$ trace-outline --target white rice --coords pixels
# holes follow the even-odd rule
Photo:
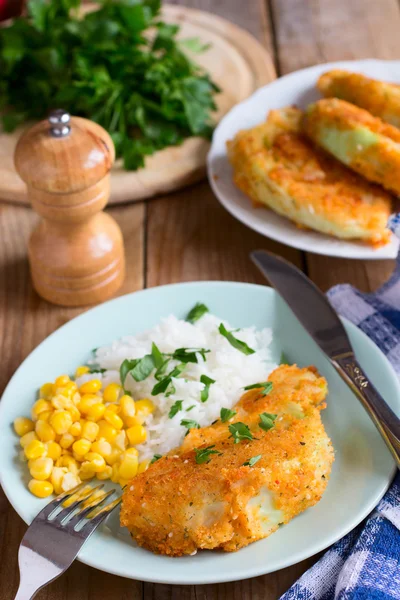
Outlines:
[[[243,392],[244,387],[256,382],[265,381],[270,373],[277,365],[272,362],[270,348],[272,333],[270,329],[257,330],[253,327],[237,330],[233,335],[255,350],[254,354],[246,355],[232,346],[224,336],[219,333],[218,328],[222,321],[229,332],[234,328],[214,315],[206,314],[193,325],[172,315],[161,320],[159,324],[149,330],[134,336],[125,337],[96,350],[94,362],[107,371],[101,375],[104,386],[111,382],[120,382],[119,368],[124,359],[136,359],[150,353],[153,341],[163,353],[172,353],[178,348],[204,348],[211,351],[205,355],[206,361],[197,353],[198,363],[188,363],[183,373],[172,381],[176,391],[167,397],[164,393],[152,396],[151,392],[157,381],[153,373],[143,381],[137,382],[128,374],[124,387],[131,392],[134,399],[150,398],[156,406],[155,412],[146,418],[145,425],[148,433],[146,442],[138,447],[140,460],[150,459],[156,454],[163,454],[180,445],[187,431],[180,423],[183,419],[195,420],[201,426],[209,425],[220,416],[221,407],[230,408],[236,404]],[[200,383],[200,377],[203,373],[216,381],[210,386],[208,400],[202,403],[200,397],[204,384]],[[170,409],[177,400],[183,400],[182,409],[171,420],[168,416]],[[99,378],[100,374],[84,375],[78,380],[78,384],[93,378]],[[171,361],[167,368],[166,375],[179,362]]]

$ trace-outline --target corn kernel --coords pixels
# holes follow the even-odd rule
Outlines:
[[[117,401],[122,390],[122,386],[116,383],[111,383],[105,387],[103,394],[104,402],[108,402],[113,403],[117,402]]]
[[[121,414],[124,417],[134,417],[136,412],[135,403],[133,399],[133,398],[128,395],[123,395],[120,400]]]
[[[69,455],[63,455],[61,459],[61,466],[67,468],[68,471],[76,475],[78,474],[79,468],[78,462],[71,456]]]
[[[140,474],[146,471],[148,468],[150,464],[150,460],[146,460],[139,463],[138,467],[137,474]]]
[[[95,473],[99,473],[103,471],[105,469],[106,465],[104,458],[99,454],[91,451],[85,455],[85,461],[88,461],[93,469]]]
[[[125,450],[128,444],[128,442],[125,430],[120,430],[122,431],[119,431],[114,441],[115,447],[121,451]]]
[[[40,389],[40,396],[45,399],[49,398],[53,395],[55,387],[54,384],[49,382],[42,385]]]
[[[50,481],[53,486],[55,494],[59,494],[63,491],[61,486],[64,475],[69,471],[64,467],[60,467],[57,466],[53,467],[52,472],[50,477]]]
[[[131,456],[138,457],[139,455],[139,453],[137,449],[135,448],[129,448],[125,450],[121,458],[121,459],[125,459],[123,458]]]
[[[74,381],[70,381],[65,385],[56,391],[58,393],[70,399],[72,399],[72,397],[77,390],[77,385]]]
[[[77,453],[73,451],[72,455],[74,459],[78,462],[83,462],[84,458],[84,455],[80,454],[77,454]]]
[[[68,398],[61,394],[57,393],[51,400],[52,407],[55,409],[60,410],[66,410],[70,409],[73,404],[72,399]]]
[[[29,467],[30,473],[33,479],[42,480],[48,479],[51,475],[53,467],[53,459],[45,457],[39,457],[41,458],[32,459],[29,463]]]
[[[61,437],[59,441],[60,446],[64,449],[67,449],[71,447],[75,440],[74,436],[69,433],[64,433]]]
[[[35,422],[38,419],[41,412],[50,410],[53,408],[52,407],[51,403],[47,400],[41,398],[35,402],[32,408],[31,413],[32,418]]]
[[[36,423],[35,427],[35,431],[39,439],[44,442],[54,441],[56,435],[54,430],[48,422],[39,419]]]
[[[67,433],[72,424],[72,418],[70,413],[66,411],[56,411],[51,417],[49,421],[50,425],[54,428],[55,432],[60,435]]]
[[[92,479],[95,475],[95,471],[92,464],[88,461],[86,461],[82,463],[82,464],[79,471],[79,477],[83,480],[87,480]]]
[[[128,416],[124,417],[124,423],[126,427],[131,427],[137,425],[141,425],[144,423],[144,419],[145,418],[140,415],[135,415],[137,416]]]
[[[94,394],[84,394],[81,398],[81,399],[78,405],[78,408],[81,413],[86,414],[93,405],[97,404],[102,402],[101,398],[98,396]]]
[[[91,421],[87,421],[83,424],[82,428],[81,437],[86,439],[92,442],[95,440],[99,432],[99,425],[96,423]]]
[[[80,422],[79,421],[75,421],[71,426],[68,431],[68,433],[75,437],[81,436],[80,435],[82,430],[82,426]]]
[[[138,468],[138,457],[133,454],[128,454],[124,453],[124,454],[119,467],[119,477],[125,479],[131,479],[136,476]]]
[[[29,459],[39,458],[46,455],[46,448],[44,444],[40,441],[36,439],[34,439],[24,448],[25,456]]]
[[[113,444],[115,440],[117,434],[117,430],[105,420],[100,420],[98,423],[99,427],[99,431],[97,437],[97,439],[105,438],[110,444]]]
[[[121,418],[114,412],[108,408],[107,407],[104,413],[104,420],[108,422],[111,426],[118,430],[123,428],[123,422]]]
[[[145,417],[153,413],[155,409],[155,406],[153,402],[149,399],[145,398],[137,401],[135,403],[136,414]]]
[[[112,447],[110,443],[103,439],[94,442],[91,447],[91,452],[94,452],[99,454],[105,459],[110,456],[112,451]]]
[[[82,394],[93,394],[100,390],[102,386],[102,382],[98,379],[93,379],[89,381],[88,381],[80,386],[79,391]]]
[[[108,405],[107,403],[106,409],[109,410],[118,415],[120,412],[120,408],[119,404],[113,403],[109,403]]]
[[[90,406],[87,412],[87,419],[96,422],[100,420],[103,416],[106,409],[105,405],[98,402]]]
[[[81,377],[83,375],[89,372],[90,370],[91,369],[87,366],[82,366],[84,365],[77,367],[76,371],[75,372],[75,378]]]
[[[49,496],[53,493],[53,485],[48,481],[44,481],[33,479],[29,481],[28,486],[29,489],[32,494],[40,498],[45,498]]]
[[[39,417],[41,418],[39,419],[47,422],[50,418],[54,411],[51,409],[52,410],[41,411]]]
[[[68,411],[70,414],[73,422],[77,422],[80,421],[81,417],[81,414],[77,407],[72,402],[72,404],[68,410]]]
[[[62,491],[68,491],[74,488],[81,483],[79,476],[74,474],[70,472],[68,472],[63,476],[61,486]]]
[[[112,467],[107,465],[106,465],[103,471],[100,472],[96,474],[97,479],[102,480],[106,480],[111,478],[112,472]]]
[[[61,456],[61,451],[62,451],[61,447],[58,443],[53,441],[50,441],[45,444],[46,450],[46,454],[47,456],[55,461]]]
[[[66,385],[70,380],[69,376],[67,375],[62,375],[58,377],[57,377],[54,382],[57,387],[61,387]]]
[[[114,463],[112,466],[112,468],[111,481],[114,483],[118,483],[119,481],[119,465],[118,463]]]
[[[23,436],[27,433],[28,433],[34,430],[35,426],[32,420],[28,418],[22,417],[17,417],[14,421],[14,429],[18,436],[22,437]]]
[[[121,453],[117,448],[114,448],[109,455],[105,456],[106,461],[109,465],[113,466],[117,461],[118,463]]]
[[[145,428],[141,425],[135,425],[125,430],[128,437],[129,443],[133,446],[145,442],[147,437],[147,433]]]
[[[83,456],[89,452],[91,447],[91,443],[88,439],[83,438],[74,442],[73,446],[72,447],[74,452],[79,455]]]
[[[31,441],[36,440],[38,439],[36,433],[33,431],[32,431],[25,434],[20,438],[20,444],[22,448],[25,448]]]

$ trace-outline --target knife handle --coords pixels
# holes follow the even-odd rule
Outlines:
[[[364,406],[387,445],[395,460],[398,468],[400,468],[400,420],[372,384],[358,362],[353,355],[336,358],[332,361],[335,368],[343,379],[349,386]]]

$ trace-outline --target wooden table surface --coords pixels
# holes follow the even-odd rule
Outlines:
[[[388,278],[394,261],[360,261],[332,258],[303,253],[264,238],[237,222],[219,205],[206,182],[173,194],[137,204],[114,208],[110,212],[119,222],[125,238],[128,271],[121,294],[173,282],[214,279],[264,283],[248,259],[249,250],[262,247],[283,255],[302,268],[323,291],[340,282],[349,282],[364,290],[373,290]],[[398,0],[250,0],[181,0],[181,4],[211,11],[229,19],[248,30],[266,46],[274,58],[277,74],[281,75],[318,63],[344,59],[365,58],[398,59],[400,55],[400,10]],[[52,331],[78,314],[81,310],[57,308],[39,299],[32,289],[26,256],[26,242],[36,219],[31,210],[4,204],[0,204],[0,345],[1,349],[0,392],[23,359]],[[102,573],[77,562],[66,574],[39,593],[38,600],[105,600],[117,598],[124,600],[149,599],[241,600],[276,600],[318,557],[314,557],[299,564],[269,575],[234,583],[203,586],[170,586],[137,582]],[[11,507],[0,489],[0,600],[12,600],[18,584],[17,549],[26,527]]]

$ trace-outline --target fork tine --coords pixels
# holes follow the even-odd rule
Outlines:
[[[58,508],[63,501],[67,500],[87,485],[84,481],[73,489],[67,491],[60,494],[44,507],[38,514],[36,518],[40,517],[46,519]]]
[[[104,509],[109,505],[101,507],[105,500],[114,494],[116,490],[112,489],[107,492],[103,492],[100,496],[94,497],[89,503],[87,498],[86,501],[68,522],[68,528],[74,528],[82,519],[87,518],[93,518],[88,516],[100,507]]]
[[[89,513],[87,522],[83,526],[80,531],[86,536],[89,536],[106,518],[122,501],[122,496],[120,496],[105,506],[100,507],[96,508],[92,511],[94,514]]]
[[[84,486],[79,492],[79,490],[73,494],[68,498],[67,497],[61,505],[64,509],[55,516],[54,521],[61,523],[65,521],[75,510],[79,505],[88,500],[104,487],[104,483],[92,488],[88,485],[86,490]]]

